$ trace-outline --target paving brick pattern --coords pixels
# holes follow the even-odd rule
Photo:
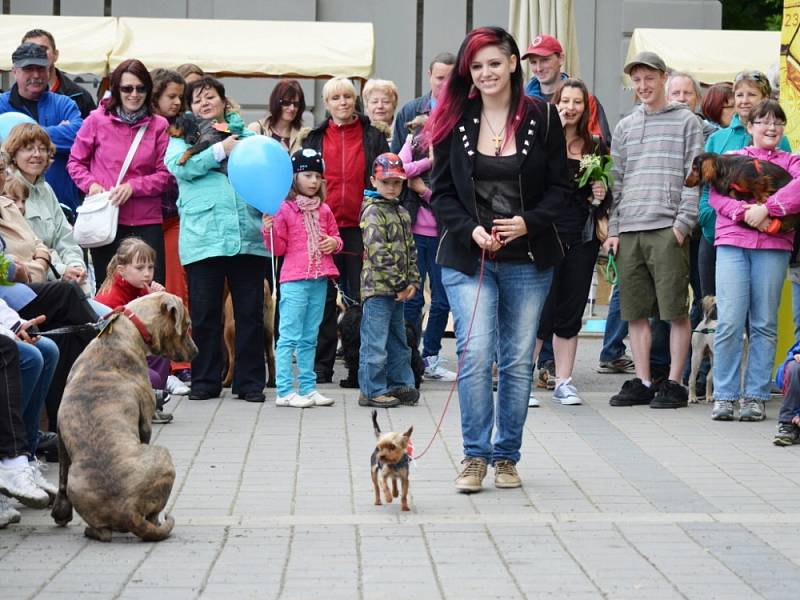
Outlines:
[[[392,597],[428,599],[654,599],[741,600],[755,598],[796,600],[800,593],[800,447],[784,449],[771,446],[777,406],[769,404],[770,420],[762,423],[718,423],[710,421],[706,403],[675,411],[654,411],[647,407],[611,408],[606,402],[625,377],[592,374],[598,342],[582,340],[576,379],[587,403],[577,407],[555,406],[541,390],[542,407],[530,411],[519,470],[526,486],[515,490],[495,490],[490,469],[482,494],[460,495],[451,488],[461,460],[460,416],[456,397],[430,453],[412,468],[411,513],[400,513],[398,503],[374,507],[368,460],[374,441],[368,410],[357,406],[357,391],[322,386],[337,401],[334,407],[302,410],[247,403],[230,398],[200,402],[176,399],[167,407],[175,413],[175,422],[155,429],[154,442],[170,449],[178,473],[169,508],[177,522],[172,537],[162,543],[145,543],[118,533],[110,545],[84,539],[79,518],[66,528],[55,528],[47,512],[21,508],[23,521],[0,532],[0,599],[174,598],[371,600]],[[448,395],[449,384],[425,384],[420,406],[379,411],[384,430],[413,427],[418,452],[430,438]],[[58,471],[52,466],[46,475],[54,480]]]

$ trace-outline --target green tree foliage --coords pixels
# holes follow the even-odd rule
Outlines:
[[[782,17],[783,0],[721,0],[722,8],[722,28],[729,30],[780,30]]]

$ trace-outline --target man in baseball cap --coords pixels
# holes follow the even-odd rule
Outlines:
[[[667,72],[666,64],[660,56],[653,52],[643,51],[636,54],[624,67],[624,73],[630,76],[634,68],[638,66],[643,66],[648,67],[653,70],[659,71],[663,73]]]
[[[0,94],[0,114],[8,112],[19,112],[29,116],[45,129],[56,148],[56,155],[53,163],[45,174],[46,180],[53,188],[60,202],[75,208],[79,202],[78,190],[66,170],[66,163],[77,132],[83,121],[77,105],[71,98],[50,92],[49,87],[49,61],[46,48],[36,43],[22,43],[12,54],[12,73],[16,81],[10,91]]]

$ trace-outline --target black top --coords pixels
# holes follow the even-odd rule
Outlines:
[[[473,176],[475,189],[476,210],[478,221],[488,233],[491,233],[494,219],[515,217],[522,214],[520,188],[516,156],[493,156],[477,153],[475,157]],[[494,260],[529,260],[527,254],[529,250],[525,236],[513,240],[494,254]]]
[[[573,183],[573,191],[565,203],[556,222],[557,229],[563,242],[572,244],[580,241],[587,219],[592,211],[592,204],[586,199],[592,196],[591,182],[580,188],[576,187],[580,171],[580,160],[567,158],[567,168],[570,179]]]

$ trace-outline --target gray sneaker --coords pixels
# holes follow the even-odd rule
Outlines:
[[[466,493],[480,492],[482,485],[482,481],[486,475],[487,471],[487,463],[484,459],[475,457],[465,457],[461,464],[465,465],[462,471],[458,476],[455,482],[455,486],[458,491]]]
[[[745,398],[740,400],[739,409],[739,421],[760,421],[766,419],[766,414],[764,402],[761,400],[750,398]]]
[[[0,495],[0,529],[1,529],[12,523],[18,523],[21,518],[20,512],[15,509],[4,495]]]
[[[800,428],[791,423],[780,423],[776,434],[772,444],[779,446],[789,446],[800,443]]]
[[[572,378],[568,378],[558,384],[555,388],[552,398],[554,402],[564,405],[578,405],[582,404],[582,400],[578,393],[576,388],[572,383]]]
[[[732,421],[734,418],[734,401],[729,401],[715,400],[711,414],[711,419],[719,421]]]

